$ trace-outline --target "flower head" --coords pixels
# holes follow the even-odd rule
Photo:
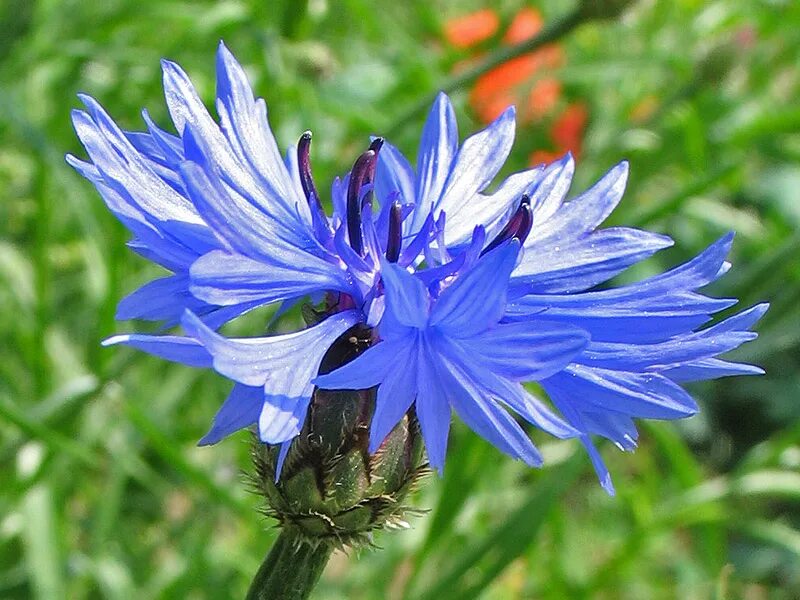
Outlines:
[[[375,137],[346,176],[331,185],[332,215],[328,215],[311,169],[309,131],[282,157],[269,127],[265,102],[255,98],[241,67],[222,44],[218,52],[217,121],[209,115],[184,72],[172,62],[163,62],[167,102],[177,136],[155,126],[146,115],[147,133],[123,133],[93,99],[83,97],[88,110],[74,112],[74,125],[92,161],[68,160],[98,188],[109,207],[133,233],[132,248],[173,273],[142,287],[121,302],[118,317],[151,319],[182,326],[184,335],[119,335],[105,343],[124,343],[177,362],[214,369],[235,383],[202,443],[214,443],[238,429],[256,424],[262,442],[281,445],[276,472],[309,418],[309,407],[320,390],[370,390],[358,403],[374,397],[367,451],[379,454],[398,423],[419,423],[431,465],[442,470],[452,412],[501,450],[534,466],[541,463],[540,455],[512,413],[554,436],[581,438],[605,487],[614,489],[590,436],[605,436],[626,451],[636,446],[635,418],[675,419],[693,414],[698,407],[679,383],[728,375],[760,373],[760,369],[715,358],[755,336],[749,330],[767,308],[762,304],[704,329],[711,315],[735,303],[707,297],[696,291],[725,272],[730,235],[693,260],[666,273],[624,287],[596,288],[627,268],[673,243],[666,236],[624,227],[599,228],[623,196],[628,166],[619,163],[589,190],[565,202],[575,164],[569,155],[554,163],[510,175],[491,194],[486,191],[509,155],[514,137],[514,109],[507,109],[490,126],[459,143],[453,106],[444,94],[438,96],[423,128],[416,168],[390,143]],[[291,304],[309,299],[312,304],[306,330],[258,338],[230,339],[215,331],[220,325],[254,307],[275,302]],[[523,386],[536,381],[546,391],[555,411]],[[330,349],[343,344],[349,349],[332,366]]]

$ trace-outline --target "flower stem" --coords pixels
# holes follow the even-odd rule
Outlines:
[[[245,600],[302,600],[307,598],[318,581],[332,553],[332,546],[322,543],[314,546],[302,540],[289,531],[284,530],[280,534],[258,571],[251,584]]]

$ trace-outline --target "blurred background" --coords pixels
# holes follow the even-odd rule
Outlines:
[[[715,598],[800,598],[800,104],[800,3],[789,0],[641,0],[612,19],[582,23],[538,50],[465,78],[480,62],[561,24],[573,5],[566,2],[255,0],[185,1],[163,0],[1,0],[0,13],[0,598],[241,598],[276,533],[257,511],[262,502],[241,483],[248,466],[249,435],[242,432],[212,448],[195,447],[228,389],[222,377],[98,343],[115,332],[149,329],[146,324],[114,322],[115,304],[158,270],[125,248],[126,232],[107,211],[98,194],[63,162],[66,151],[84,156],[69,123],[78,91],[93,94],[126,129],[142,129],[141,107],[167,127],[158,60],[167,56],[184,66],[208,103],[213,99],[215,45],[223,38],[247,69],[258,95],[267,98],[273,128],[284,147],[309,128],[314,131],[314,170],[319,185],[346,170],[373,134],[385,134],[412,157],[424,115],[413,108],[459,77],[452,92],[463,136],[515,103],[520,127],[508,172],[572,151],[579,159],[573,192],[582,190],[622,157],[632,162],[628,193],[609,223],[649,228],[675,237],[676,245],[619,278],[633,280],[682,262],[729,230],[736,230],[731,272],[709,290],[716,295],[741,297],[743,306],[770,301],[759,339],[733,356],[766,367],[765,377],[729,379],[691,387],[704,411],[685,423],[642,423],[641,446],[633,455],[602,445],[618,490],[616,499],[605,496],[577,442],[541,442],[548,467],[536,471],[504,458],[460,424],[455,425],[444,479],[430,478],[412,500],[429,514],[412,520],[411,530],[377,535],[374,542],[385,549],[334,555],[315,596],[320,599]]]

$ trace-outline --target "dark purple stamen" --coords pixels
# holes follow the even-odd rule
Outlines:
[[[310,161],[310,148],[312,136],[311,131],[307,131],[301,136],[297,146],[297,155],[301,184],[307,200],[310,206],[315,206],[318,210],[322,210],[321,202],[312,177]]]
[[[522,245],[531,231],[532,223],[532,211],[530,203],[530,199],[527,195],[523,195],[520,204],[518,208],[503,228],[486,248],[481,252],[481,256],[501,245],[503,243],[513,238],[519,240]]]
[[[376,137],[371,143],[368,150],[372,150],[377,155],[380,151],[384,142],[384,138],[380,137]]]
[[[386,250],[386,257],[389,262],[396,263],[400,256],[402,241],[402,209],[399,201],[394,201],[390,208],[388,232]]]
[[[376,155],[373,150],[366,150],[355,162],[351,172],[347,195],[347,225],[350,244],[354,251],[363,256],[363,235],[361,229],[361,210],[360,193],[363,186],[369,179],[374,171],[374,166]]]
[[[362,154],[356,161],[351,171],[347,195],[347,225],[350,245],[359,255],[364,256],[363,232],[361,227],[362,221],[362,208],[371,203],[372,191],[370,191],[360,203],[360,199],[363,186],[372,183],[374,179],[378,153],[383,144],[383,138],[376,138],[370,145],[369,149]]]

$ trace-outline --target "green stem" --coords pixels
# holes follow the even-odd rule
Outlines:
[[[302,600],[307,598],[318,581],[333,550],[328,544],[311,545],[289,532],[282,531],[259,569],[249,589],[246,600]]]

